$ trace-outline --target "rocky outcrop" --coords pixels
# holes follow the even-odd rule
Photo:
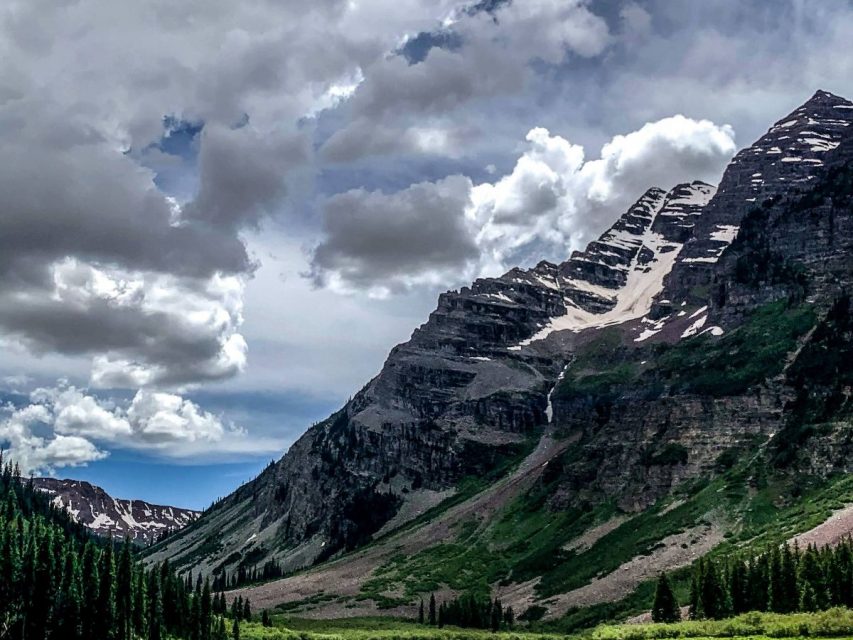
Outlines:
[[[114,499],[101,488],[84,481],[50,478],[34,478],[33,482],[36,489],[50,495],[55,506],[66,509],[75,521],[82,524],[100,536],[123,539],[128,537],[135,542],[143,544],[151,543],[181,529],[197,519],[201,512],[176,507],[155,505],[139,500]]]

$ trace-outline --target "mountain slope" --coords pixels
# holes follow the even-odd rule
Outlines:
[[[204,571],[225,572],[273,558],[292,570],[380,539],[376,543],[306,573],[252,589],[251,598],[269,604],[323,596],[325,614],[365,611],[364,601],[408,613],[419,592],[496,592],[516,606],[553,615],[625,597],[661,568],[682,566],[737,535],[749,543],[808,523],[782,496],[794,486],[815,488],[809,518],[824,517],[831,500],[853,500],[849,487],[833,484],[832,472],[847,470],[849,358],[820,373],[815,362],[826,352],[850,353],[848,289],[853,285],[853,187],[853,103],[821,91],[731,162],[717,190],[700,183],[678,186],[668,194],[651,188],[606,234],[561,265],[542,263],[442,295],[428,322],[392,351],[381,373],[337,414],[308,431],[283,459],[151,555]]]
[[[163,553],[179,564],[201,562],[202,571],[221,569],[231,571],[247,556],[253,564],[272,556],[287,568],[296,568],[361,544],[393,518],[397,526],[447,497],[463,477],[488,475],[529,448],[529,439],[539,437],[548,419],[548,394],[560,369],[548,356],[521,356],[519,342],[532,338],[551,316],[569,313],[607,319],[642,316],[680,248],[678,227],[682,218],[709,198],[714,188],[699,182],[674,188],[671,197],[659,189],[649,189],[587,252],[577,253],[562,266],[543,262],[529,270],[515,269],[498,278],[479,280],[460,291],[443,294],[428,322],[415,331],[410,341],[393,349],[381,372],[336,415],[306,432],[282,460],[224,501],[210,521],[176,538]],[[661,232],[652,229],[660,215],[668,216]]]
[[[52,505],[67,510],[74,520],[101,536],[112,536],[123,539],[128,536],[138,543],[151,543],[169,533],[177,531],[198,518],[200,512],[176,507],[155,505],[139,500],[114,499],[101,488],[84,481],[49,478],[34,478],[33,482],[36,489],[51,496]]]

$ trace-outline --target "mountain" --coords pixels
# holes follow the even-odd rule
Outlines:
[[[137,542],[147,544],[155,541],[165,534],[179,530],[198,518],[201,512],[176,507],[155,505],[139,500],[114,499],[101,488],[84,481],[49,478],[34,478],[33,482],[36,489],[51,496],[53,506],[66,509],[73,519],[99,535],[106,537],[111,535],[122,539],[127,536]]]
[[[560,265],[544,262],[441,295],[427,322],[391,351],[382,371],[333,416],[309,429],[280,460],[183,531],[152,550],[149,561],[169,558],[179,568],[230,576],[270,562],[287,572],[317,564],[309,571],[246,590],[254,603],[327,616],[384,612],[412,615],[419,599],[431,591],[446,599],[462,593],[497,595],[526,616],[584,620],[630,612],[648,605],[650,582],[661,570],[686,566],[704,554],[778,541],[811,528],[853,499],[849,482],[853,375],[853,327],[849,318],[853,263],[853,102],[819,91],[731,161],[717,188],[700,182],[649,190],[598,239]]]

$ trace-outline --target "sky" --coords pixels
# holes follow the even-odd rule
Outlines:
[[[560,262],[603,231],[648,188],[699,179],[715,183],[732,156],[819,89],[853,97],[853,3],[842,0],[702,0],[440,0],[190,1],[8,0],[0,7],[0,421],[0,444],[25,472],[91,480],[116,496],[201,508],[250,479],[308,428],[334,411],[380,370],[387,352],[427,319],[439,292],[544,259]]]

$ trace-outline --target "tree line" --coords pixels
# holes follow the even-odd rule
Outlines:
[[[447,625],[470,628],[487,629],[494,631],[514,627],[515,617],[512,607],[504,608],[498,598],[492,600],[488,598],[479,599],[472,595],[466,594],[447,602],[442,601],[438,607],[434,594],[430,594],[428,612],[425,612],[424,600],[419,603],[418,622],[441,628]]]
[[[688,605],[690,619],[719,619],[750,611],[786,613],[819,611],[838,606],[853,607],[853,541],[849,537],[834,547],[810,545],[804,549],[787,544],[773,547],[755,556],[699,560],[692,571]],[[654,621],[669,622],[681,619],[678,603],[666,575],[661,575],[657,586],[652,613]]]
[[[268,560],[259,568],[256,566],[252,567],[240,566],[230,575],[223,571],[213,577],[212,585],[215,590],[233,589],[250,584],[270,581],[284,576],[285,573],[281,565],[276,560]]]
[[[0,452],[0,613],[0,638],[12,640],[45,640],[52,637],[67,640],[164,640],[169,637],[190,640],[224,640],[239,637],[240,621],[252,619],[249,600],[236,599],[228,610],[223,592],[214,596],[209,581],[178,576],[167,562],[147,568],[137,559],[136,551],[128,538],[120,545],[112,540],[101,540],[73,521],[65,511],[54,506],[47,495],[36,490],[31,482],[23,481],[17,467],[4,462]]]

